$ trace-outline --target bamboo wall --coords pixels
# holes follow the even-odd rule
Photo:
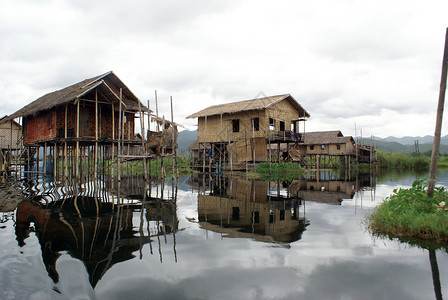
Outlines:
[[[345,143],[325,144],[303,145],[299,145],[299,150],[300,154],[305,155],[303,154],[312,155],[328,155],[332,156],[347,155],[354,155],[354,145],[350,142]],[[338,144],[341,149],[338,149]],[[324,146],[324,149],[321,147]]]
[[[291,104],[286,100],[284,100],[266,109],[267,120],[265,117],[264,123],[265,129],[268,124],[270,118],[274,119],[274,130],[279,132],[280,128],[280,121],[283,121],[285,124],[285,131],[291,131],[291,124],[292,120],[297,120],[303,116],[299,116],[299,114]]]
[[[20,138],[22,133],[21,132],[21,127],[16,124],[13,121],[12,128],[12,144],[11,141],[11,122],[3,122],[5,123],[0,124],[0,149],[16,149],[18,138]]]

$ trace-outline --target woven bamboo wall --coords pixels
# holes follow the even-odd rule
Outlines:
[[[322,149],[321,144],[309,145],[305,145],[303,144],[298,146],[299,153],[302,155],[308,154],[309,155],[329,155],[333,156],[344,155],[353,155],[354,153],[354,148],[352,143],[350,142],[346,142],[348,143],[328,144],[324,144],[324,149]],[[338,149],[338,144],[340,147],[340,149]],[[312,147],[313,145],[313,149],[311,149]]]
[[[21,127],[16,124],[13,121],[12,130],[12,144],[11,141],[11,122],[5,122],[1,124],[0,125],[0,148],[3,149],[15,149],[17,144],[18,137],[20,137],[22,133],[21,132]]]
[[[291,131],[291,121],[296,120],[304,116],[299,116],[299,114],[289,102],[285,100],[280,102],[267,109],[266,112],[267,117],[275,120],[274,131],[280,131],[280,121],[285,122],[285,131]],[[268,118],[266,122],[265,120],[264,126],[268,126]]]

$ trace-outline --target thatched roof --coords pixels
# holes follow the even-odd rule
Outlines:
[[[122,88],[122,98],[125,106],[125,110],[135,112],[139,110],[138,99],[122,81],[111,71],[106,73],[74,84],[65,88],[47,94],[41,97],[22,108],[7,118],[7,120],[30,115],[34,115],[42,111],[48,110],[54,107],[71,102],[79,98],[85,97],[96,88],[97,88],[102,98],[110,102],[119,102],[120,97],[119,92],[113,90],[112,85],[117,89]],[[149,111],[142,103],[141,105],[143,111]]]
[[[236,113],[244,111],[261,110],[266,109],[275,104],[281,101],[286,100],[298,111],[300,116],[310,117],[310,114],[289,94],[283,94],[285,95],[280,95],[261,98],[218,105],[209,107],[191,115],[187,116],[187,119],[224,114],[229,114]]]
[[[9,115],[6,115],[0,118],[0,124],[1,124],[11,121],[11,119],[7,116]],[[21,127],[21,125],[15,121],[12,122],[16,125],[16,126]]]
[[[328,144],[342,144],[351,142],[355,143],[353,137],[349,136],[343,136],[342,132],[340,131],[321,131],[319,132],[308,132],[304,133],[303,137],[304,143],[305,145]]]

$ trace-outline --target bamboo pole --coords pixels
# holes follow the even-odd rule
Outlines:
[[[45,141],[44,146],[44,150],[43,165],[43,169],[44,179],[45,181],[46,171],[46,165],[47,149],[47,144]]]
[[[174,155],[172,159],[172,185],[174,185],[174,180],[175,164],[177,170],[177,145],[175,139],[175,128],[174,124],[173,107],[173,100],[171,95],[170,99],[171,105],[171,117],[172,135],[172,151]]]
[[[228,126],[228,149],[230,165],[231,169],[231,174],[233,171],[233,161],[231,153],[231,149],[230,136],[230,126]]]
[[[38,177],[39,167],[40,154],[39,151],[40,153],[39,149],[40,151],[40,146],[37,146],[37,154],[36,169],[36,176]]]
[[[67,146],[67,133],[68,135],[67,128],[67,119],[68,111],[67,113],[68,107],[68,103],[66,103],[65,108],[65,125],[64,144],[64,179],[67,179],[68,171],[68,164],[67,157],[68,153]]]
[[[118,151],[117,155],[120,156],[121,154],[121,142],[122,118],[122,90],[120,87],[120,97],[119,116],[119,128],[118,145]],[[118,180],[120,183],[121,179],[121,159],[122,158],[118,157],[117,166],[117,172]]]
[[[115,137],[115,117],[114,103],[112,103],[112,138],[111,157],[111,174],[112,180],[114,177],[114,167],[113,163],[115,154],[115,141],[114,143]],[[120,104],[121,106],[121,103]]]
[[[150,107],[150,101],[148,98],[147,102],[148,112],[148,127],[147,132],[148,130],[148,135],[146,137],[146,141],[150,142],[149,141],[150,123],[151,114]],[[149,158],[149,166],[148,170],[149,178],[151,178],[151,161]],[[143,150],[146,156],[146,149],[144,148]]]
[[[145,148],[144,138],[145,134],[145,130],[144,123],[142,110],[141,107],[141,103],[139,99],[138,102],[139,106],[140,122],[142,134],[142,139],[141,144],[142,142],[143,152]],[[144,177],[145,180],[149,179],[148,178],[146,161],[146,159],[144,156],[143,158]],[[145,153],[144,154],[145,156]]]
[[[94,180],[97,181],[98,177],[98,133],[98,98],[97,89],[95,89],[95,148],[94,152],[95,156],[94,161]]]
[[[78,165],[79,153],[79,117],[80,111],[79,113],[80,107],[80,100],[78,97],[77,102],[77,113],[76,132],[76,139],[77,137],[76,144],[76,169],[75,167],[76,172],[75,176],[77,179],[79,172],[79,163]]]
[[[157,94],[157,90],[155,90],[155,95],[156,111],[156,115],[157,123],[156,121],[157,127],[157,132],[159,132],[159,128],[158,117],[159,119],[158,114],[158,101]]]
[[[53,180],[56,180],[57,176],[57,166],[58,158],[57,160],[58,152],[58,146],[55,142],[53,148]]]
[[[443,116],[445,97],[447,76],[448,62],[448,27],[446,31],[444,51],[442,65],[442,70],[440,87],[439,94],[437,114],[432,154],[431,159],[430,172],[428,184],[428,188],[427,193],[428,197],[433,197],[435,185],[437,169],[437,163],[439,155],[439,151],[440,143],[442,120]]]
[[[220,115],[220,148],[221,148],[222,142],[222,112]],[[224,154],[222,150],[220,149],[220,158],[219,165],[220,169],[222,165],[222,157]]]
[[[206,150],[205,143],[202,145],[204,146],[203,153],[203,173],[205,173],[205,169],[206,157]],[[205,137],[207,137],[207,116],[205,116]]]

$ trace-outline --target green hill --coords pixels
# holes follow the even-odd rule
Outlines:
[[[390,142],[378,140],[375,140],[376,148],[381,151],[386,153],[399,152],[408,153],[412,153],[416,152],[414,145],[404,145],[400,143],[396,142]],[[432,143],[423,143],[419,145],[419,153],[427,153],[431,152],[433,147]],[[448,155],[448,145],[442,144],[441,143],[439,153]],[[369,139],[364,139],[359,142],[370,145],[372,141]]]

